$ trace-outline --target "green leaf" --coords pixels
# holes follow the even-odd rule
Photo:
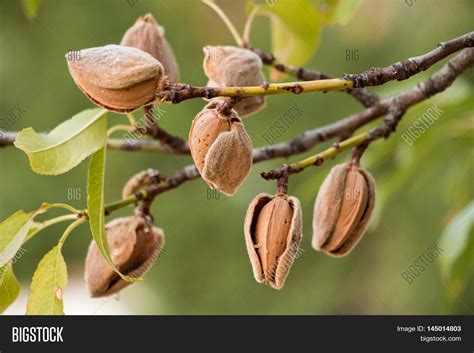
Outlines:
[[[12,215],[0,224],[0,267],[3,267],[9,260],[13,258],[23,243],[28,234],[30,229],[34,224],[33,220],[36,215],[43,213],[49,208],[49,204],[43,204],[38,210],[27,213],[21,210]]]
[[[288,64],[299,66],[304,65],[311,57],[315,52],[319,44],[322,20],[314,5],[309,0],[279,0],[260,7],[260,13],[268,16],[271,22],[272,38],[272,51],[279,60]],[[272,80],[282,79],[285,75],[274,70],[272,73]],[[250,4],[250,9],[255,5]]]
[[[18,296],[20,291],[20,286],[13,272],[11,263],[9,263],[4,266],[0,268],[0,313],[2,313],[13,303],[14,303]]]
[[[317,2],[317,6],[319,10],[323,17],[325,25],[333,25],[337,24],[342,25],[346,25],[351,19],[355,13],[361,1],[359,0],[320,0],[315,2]]]
[[[31,128],[24,129],[18,134],[15,142],[15,146],[23,151],[28,155],[31,167],[34,172],[45,175],[58,175],[66,172],[73,168],[86,158],[104,146],[107,138],[107,111],[105,110],[96,108],[83,111],[77,114],[72,118],[64,122],[59,125],[47,135],[41,135],[37,133]]]
[[[440,237],[440,247],[445,250],[441,258],[442,260],[442,266],[443,272],[446,276],[450,275],[452,267],[457,260],[461,257],[468,246],[470,232],[474,224],[474,200],[463,209],[461,210],[447,226]]]
[[[46,254],[40,262],[34,274],[31,286],[31,292],[28,299],[26,315],[64,315],[63,302],[63,293],[67,284],[68,278],[66,264],[61,252],[61,246],[57,244],[51,251]]]
[[[466,286],[469,276],[473,269],[472,264],[474,261],[474,200],[458,213],[445,229],[439,241],[440,247],[446,250],[442,253],[440,262],[442,278],[444,282],[445,292],[445,302],[449,310],[453,310],[458,300]]]
[[[94,240],[101,254],[110,267],[124,279],[130,282],[134,282],[141,279],[126,276],[120,273],[118,269],[113,264],[110,252],[105,229],[104,191],[105,166],[106,152],[105,148],[102,148],[93,155],[90,161],[88,175],[87,194],[88,196],[87,201],[89,221],[91,232]]]
[[[21,0],[23,11],[25,15],[29,20],[34,19],[37,15],[41,0]]]

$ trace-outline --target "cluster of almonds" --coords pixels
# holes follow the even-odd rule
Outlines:
[[[69,72],[78,86],[94,103],[111,111],[126,113],[154,103],[156,96],[164,87],[167,82],[176,83],[179,79],[179,69],[171,47],[164,36],[164,28],[158,25],[151,15],[147,14],[139,19],[125,34],[120,45],[109,45],[81,50],[80,59],[68,61]],[[254,114],[266,106],[265,97],[247,97],[234,102],[224,96],[212,99],[196,116],[189,131],[189,141],[192,156],[201,175],[211,188],[215,188],[228,195],[233,195],[249,173],[252,163],[252,144],[240,118]],[[262,62],[259,56],[249,50],[228,46],[205,46],[204,51],[205,56],[203,65],[204,71],[208,78],[208,85],[219,87],[263,85],[265,78],[262,71]]]
[[[68,60],[71,75],[78,86],[93,102],[109,110],[122,113],[132,111],[153,103],[167,82],[178,83],[179,71],[174,54],[164,35],[164,30],[149,14],[139,18],[123,37],[121,44],[81,50],[80,60]],[[209,186],[232,196],[248,175],[253,164],[252,143],[241,118],[254,114],[266,106],[265,97],[246,97],[237,101],[224,97],[212,98],[194,119],[189,132],[189,144],[192,157],[202,178]],[[334,167],[322,185],[315,203],[313,223],[313,247],[334,256],[343,256],[352,250],[364,233],[374,206],[375,194],[373,177],[358,165],[350,163]],[[299,200],[279,191],[276,195],[258,194],[248,208],[244,226],[246,243],[255,279],[278,289],[282,288],[293,262],[297,256],[302,235],[302,212]],[[117,219],[107,224],[106,231],[113,262],[121,273],[134,277],[141,276],[150,268],[162,249],[164,242],[164,232],[152,225],[151,216],[138,212],[136,216]],[[210,87],[261,86],[265,82],[261,59],[250,50],[227,46],[205,46],[203,67]],[[91,243],[86,260],[85,277],[92,297],[112,295],[130,283],[121,278],[102,259],[95,243]],[[133,177],[124,188],[123,197],[128,197],[150,182],[156,174],[145,171]]]
[[[321,186],[314,206],[312,247],[335,257],[345,256],[355,247],[366,231],[375,203],[375,182],[371,175],[359,165],[350,162],[334,166]],[[256,282],[267,284],[276,289],[282,289],[294,261],[299,255],[299,248],[302,237],[302,210],[299,200],[281,191],[275,195],[258,194],[248,207],[244,226],[245,242]],[[148,217],[136,216],[116,219],[107,224],[106,231],[114,265],[124,274],[134,277],[141,276],[151,267],[164,246],[164,234],[161,229],[153,227]],[[85,277],[92,297],[108,296],[117,292],[130,283],[123,280],[110,268],[101,256],[95,243],[91,242],[86,260],[86,270]],[[153,182],[153,173],[148,170],[135,175],[124,187],[123,196],[128,197],[145,185]]]
[[[335,166],[327,176],[320,189],[314,205],[312,246],[332,256],[343,256],[348,254],[360,240],[367,228],[375,204],[375,184],[371,175],[357,164],[348,163]],[[249,206],[246,216],[244,228],[247,249],[253,269],[254,276],[257,282],[271,285],[274,289],[281,289],[292,265],[299,254],[299,246],[302,236],[302,213],[300,202],[294,197],[290,197],[283,192],[276,195],[260,194],[256,196]]]

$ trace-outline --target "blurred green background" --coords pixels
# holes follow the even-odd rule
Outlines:
[[[470,69],[449,90],[410,110],[390,140],[373,143],[361,162],[376,178],[378,195],[376,217],[364,239],[350,255],[341,259],[332,258],[311,249],[311,222],[314,200],[321,182],[332,166],[349,158],[347,153],[318,168],[312,168],[291,178],[289,192],[301,200],[304,222],[302,248],[304,252],[295,263],[283,289],[277,292],[254,281],[244,242],[243,221],[248,204],[259,191],[273,193],[275,185],[259,178],[260,171],[279,166],[284,160],[274,160],[257,165],[235,197],[208,198],[208,189],[201,180],[192,181],[175,190],[160,195],[152,206],[156,222],[166,233],[165,251],[143,281],[124,290],[120,297],[121,310],[112,309],[107,313],[160,314],[430,314],[453,313],[472,314],[474,310],[474,289],[472,256],[450,274],[448,268],[442,276],[443,257],[452,253],[447,250],[410,284],[401,275],[434,242],[439,240],[443,230],[473,198],[473,102],[474,76]],[[37,131],[47,131],[92,104],[76,87],[68,72],[64,56],[67,51],[116,43],[140,15],[151,12],[163,27],[179,61],[182,82],[203,85],[207,82],[202,69],[203,45],[234,44],[229,32],[211,9],[196,0],[75,1],[43,0],[36,19],[28,20],[19,1],[2,0],[0,14],[0,112],[2,116],[18,104],[27,112],[14,125],[0,128],[15,131],[31,126]],[[348,24],[323,28],[318,51],[306,66],[335,76],[359,72],[374,66],[384,66],[431,50],[440,42],[472,31],[474,4],[471,0],[405,2],[401,0],[362,1]],[[61,176],[51,177],[37,175],[30,170],[26,155],[13,147],[0,148],[0,220],[20,209],[34,210],[44,201],[69,203],[82,209],[86,203],[86,163]],[[350,96],[337,93],[269,97],[267,109],[244,121],[255,146],[266,145],[263,135],[294,103],[305,112],[277,141],[289,140],[309,129],[330,123],[362,109]],[[152,167],[167,175],[192,162],[192,158],[129,152],[112,151],[108,154],[106,201],[120,199],[122,185],[137,171]],[[101,314],[100,307],[109,305],[108,299],[73,301],[74,291],[86,292],[82,278],[84,258],[91,238],[87,225],[82,225],[69,239],[64,248],[71,284],[65,295],[65,313]],[[41,233],[25,246],[27,251],[14,267],[26,295],[36,265],[44,254],[55,245],[65,226],[59,225]],[[186,137],[192,120],[204,103],[199,99],[162,107],[167,112],[159,121],[168,131]],[[411,147],[399,136],[434,103],[445,112]],[[372,90],[384,97],[417,85],[443,64],[439,63],[428,71],[403,82],[392,82]],[[258,17],[251,38],[252,45],[270,51],[270,31],[268,18]],[[220,4],[241,30],[245,22],[245,1],[220,0]],[[458,244],[466,254],[473,243],[472,228],[463,243],[456,231],[445,236],[444,244]],[[108,121],[112,124],[126,122],[126,117],[113,114]],[[346,60],[346,50],[358,50],[358,60]],[[294,161],[323,149],[326,145],[319,145],[311,152],[288,159]],[[112,216],[132,214],[130,207]],[[71,190],[76,190],[76,199],[70,200]],[[9,312],[23,312],[21,307]]]

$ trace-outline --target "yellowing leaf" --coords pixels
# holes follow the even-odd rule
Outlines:
[[[102,109],[89,109],[77,114],[72,118],[60,124],[47,135],[41,135],[37,133],[31,128],[24,129],[18,134],[14,145],[25,152],[28,156],[32,170],[38,174],[49,175],[56,175],[64,173],[75,167],[83,160],[104,146],[107,138],[107,111]]]
[[[63,302],[63,293],[67,284],[68,277],[66,264],[61,252],[61,246],[57,245],[49,252],[45,255],[38,265],[33,277],[31,285],[31,292],[28,298],[26,315],[64,315]]]
[[[10,263],[0,268],[0,313],[3,313],[17,298],[19,294],[20,290],[20,286],[13,272],[11,263]]]
[[[87,193],[88,197],[87,201],[89,221],[91,231],[93,238],[97,245],[98,249],[105,260],[111,267],[116,272],[125,280],[132,282],[138,281],[140,279],[122,275],[114,265],[111,257],[107,238],[105,228],[104,192],[105,165],[106,153],[105,148],[102,148],[91,157],[88,174]]]

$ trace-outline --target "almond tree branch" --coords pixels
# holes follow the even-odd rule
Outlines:
[[[314,90],[329,89],[324,81],[331,81],[327,75],[318,72],[286,65],[277,62],[274,57],[254,49],[262,57],[264,62],[284,72],[290,73],[303,80],[316,79],[307,82],[284,84],[271,84],[254,87],[230,87],[226,88],[208,87],[197,87],[181,84],[168,85],[168,89],[161,93],[161,97],[175,103],[187,99],[200,97],[209,98],[226,95],[235,96],[287,93],[301,93],[299,86],[309,84]],[[368,109],[329,126],[312,130],[293,140],[288,143],[273,145],[271,150],[264,147],[259,150],[256,156],[256,160],[270,156],[280,157],[306,151],[317,143],[339,135],[349,134],[362,125],[387,112],[390,99],[379,101],[377,97],[358,89],[352,89],[350,93],[356,97]],[[441,44],[434,50],[424,55],[408,59],[385,68],[374,68],[360,74],[346,76],[349,80],[349,87],[354,81],[354,87],[369,85],[382,84],[390,80],[406,78],[428,68],[435,63],[456,51],[474,45],[474,31]],[[188,149],[183,140],[176,141],[176,137],[165,132],[161,131],[157,136],[170,143],[163,149],[159,145],[149,141],[129,141],[111,140],[107,143],[109,148],[130,151],[153,151],[162,152],[166,150],[170,153],[188,153]],[[16,133],[0,131],[0,147],[12,145],[15,139]],[[329,84],[334,89],[345,90],[341,85],[345,85],[348,81],[336,79]],[[176,150],[170,146],[179,146]],[[238,91],[243,89],[247,92]],[[404,69],[405,64],[408,68]]]
[[[367,144],[382,137],[387,138],[394,132],[398,123],[407,109],[413,105],[427,99],[449,87],[465,70],[474,65],[474,49],[464,49],[427,80],[414,88],[391,98],[384,99],[375,105],[358,114],[349,117],[336,123],[315,130],[285,143],[254,149],[253,153],[254,164],[262,161],[295,154],[302,152],[321,142],[348,131],[353,131],[358,127],[362,126],[384,114],[387,114],[383,122],[376,128],[369,132],[359,134],[334,145],[327,150],[298,162],[261,174],[266,179],[281,179],[314,165],[321,165],[324,161],[337,155],[342,151],[352,147]],[[106,214],[140,201],[145,201],[149,204],[160,194],[178,187],[187,181],[194,180],[200,177],[199,173],[195,165],[188,165],[169,177],[163,177],[156,183],[143,188],[132,196],[106,205]]]
[[[160,141],[161,144],[164,148],[172,153],[179,154],[187,154],[190,152],[188,142],[180,137],[169,133],[158,125],[155,118],[153,114],[153,110],[152,106],[145,106],[144,109],[146,120],[146,133],[155,139]]]
[[[372,68],[359,74],[347,74],[343,77],[354,82],[354,88],[358,88],[381,85],[389,81],[395,80],[399,81],[404,80],[422,71],[426,70],[439,61],[445,58],[451,54],[465,48],[474,47],[474,31],[443,43],[439,43],[437,48],[423,55],[404,60],[383,68]]]
[[[129,141],[122,139],[108,139],[107,144],[107,148],[112,150],[133,151],[149,152],[158,153],[170,153],[170,151],[163,146],[159,141],[149,140],[145,140]]]
[[[284,143],[255,149],[253,153],[255,163],[279,157],[284,157],[303,152],[315,145],[347,131],[352,131],[385,114],[387,115],[381,125],[370,132],[360,134],[340,143],[339,147],[335,146],[319,155],[323,160],[318,159],[318,155],[310,157],[313,166],[317,159],[320,165],[326,159],[337,155],[343,150],[340,145],[345,144],[347,148],[376,140],[382,137],[386,138],[395,131],[397,125],[406,110],[410,107],[448,88],[465,70],[474,65],[474,49],[464,49],[427,80],[412,89],[393,97],[382,100],[374,106],[338,122],[312,131],[312,133],[302,135],[296,139]],[[160,194],[175,188],[188,181],[199,178],[199,173],[194,165],[190,165],[178,171],[172,176],[166,177],[159,183],[145,188],[143,192],[152,200]],[[270,179],[277,179],[288,173],[295,173],[286,168],[282,170],[283,174],[278,174],[281,170],[274,170],[266,173],[273,173]]]
[[[353,82],[349,80],[341,79],[337,79],[314,80],[310,81],[279,83],[265,83],[261,86],[233,87],[200,87],[177,83],[168,83],[163,91],[157,93],[157,100],[162,101],[169,101],[175,104],[179,103],[185,100],[196,98],[204,98],[208,99],[218,97],[239,97],[264,96],[282,94],[298,94],[314,92],[318,91],[322,92],[343,90],[352,88]]]
[[[325,161],[336,156],[346,149],[364,144],[368,144],[380,138],[388,138],[395,130],[399,122],[408,108],[415,104],[432,96],[444,90],[452,84],[455,79],[467,69],[474,65],[474,49],[470,48],[464,50],[453,58],[437,72],[426,81],[415,88],[401,94],[385,100],[379,103],[378,106],[384,104],[383,111],[387,114],[381,124],[376,128],[369,132],[359,134],[334,145],[324,151],[309,157],[301,161],[293,163],[289,165],[284,165],[280,168],[261,173],[262,177],[267,180],[278,179],[285,175],[289,175],[297,173],[311,166],[319,166]],[[365,121],[367,117],[360,115],[361,120]]]
[[[474,31],[440,44],[437,48],[426,54],[401,61],[384,68],[372,68],[360,74],[345,74],[343,79],[331,79],[319,73],[278,63],[274,58],[255,50],[263,58],[265,62],[284,72],[290,73],[306,81],[283,83],[266,83],[261,86],[237,87],[199,87],[182,84],[175,84],[169,83],[165,89],[157,94],[157,98],[162,101],[169,101],[177,104],[187,99],[200,98],[212,98],[221,96],[232,97],[244,97],[292,93],[297,94],[319,91],[341,91],[372,86],[380,85],[393,80],[403,80],[427,69],[437,62],[457,51],[474,46]],[[372,106],[377,100],[363,91],[356,91],[355,95],[366,106]],[[313,78],[317,78],[313,80],[305,80],[309,77]]]
[[[288,65],[278,61],[273,54],[268,54],[256,48],[252,48],[250,49],[260,57],[263,63],[272,67],[279,71],[287,74],[304,81],[319,80],[331,79],[332,77],[321,72],[301,67]],[[341,92],[349,93],[351,95],[365,107],[368,107],[378,102],[379,100],[378,96],[363,88],[359,89],[347,89]]]
[[[190,152],[178,151],[171,151],[163,146],[159,141],[142,139],[140,140],[127,140],[123,139],[109,138],[107,141],[107,148],[112,150],[133,151],[149,152],[158,153],[187,154]],[[13,145],[16,138],[18,132],[4,132],[0,131],[0,147],[5,147]]]

